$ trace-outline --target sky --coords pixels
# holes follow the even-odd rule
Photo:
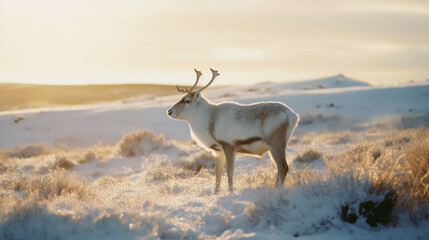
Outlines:
[[[221,75],[213,85],[247,84],[270,81],[293,81],[313,79],[341,74],[377,85],[429,79],[429,0],[362,0],[358,1],[340,0],[303,0],[297,1],[281,0],[231,0],[227,1],[173,0],[0,0],[0,82],[17,82],[47,84],[78,84],[149,83],[191,85],[195,78],[194,67],[203,72],[202,81],[207,81],[211,76],[209,68],[217,69]]]

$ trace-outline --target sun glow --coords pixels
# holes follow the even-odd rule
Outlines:
[[[416,0],[399,5],[388,1],[363,1],[359,2],[330,0],[322,2],[314,0],[296,2],[292,1],[233,1],[201,2],[193,0],[181,1],[105,1],[59,1],[45,0],[39,1],[7,0],[0,2],[0,82],[19,82],[53,84],[124,83],[158,83],[171,84],[188,80],[194,67],[202,69],[217,68],[227,80],[227,84],[250,83],[265,81],[287,81],[333,75],[339,73],[373,83],[398,82],[411,80],[424,80],[428,78],[429,52],[427,29],[429,22],[429,4]]]

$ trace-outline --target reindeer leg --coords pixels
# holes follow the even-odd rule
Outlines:
[[[223,147],[226,159],[227,168],[228,184],[230,193],[231,192],[233,192],[233,178],[235,162],[235,147],[232,145],[228,144],[224,144]]]
[[[276,185],[279,186],[283,185],[284,182],[288,171],[288,165],[286,159],[286,155],[285,151],[286,147],[286,140],[285,138],[286,134],[287,124],[284,124],[270,136],[269,141],[270,151],[270,155],[272,159],[276,164],[278,172],[276,180]]]
[[[219,193],[222,176],[225,164],[226,159],[225,157],[225,153],[222,151],[217,151],[216,154],[215,164],[216,178],[215,194],[217,194]]]
[[[278,172],[277,175],[276,181],[276,185],[280,186],[284,183],[288,170],[288,166],[286,160],[285,152],[284,149],[271,149],[270,152],[270,154],[272,158],[276,164]]]

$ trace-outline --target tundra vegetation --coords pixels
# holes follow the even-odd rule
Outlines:
[[[290,104],[301,116],[300,124],[291,137],[286,150],[289,170],[282,187],[275,187],[277,168],[267,153],[260,158],[237,153],[234,177],[234,192],[229,192],[225,171],[217,196],[214,189],[215,175],[215,157],[189,138],[185,122],[170,120],[164,112],[178,97],[174,96],[60,109],[29,110],[0,114],[0,239],[233,239],[251,237],[255,239],[297,239],[426,239],[429,233],[429,114],[427,105],[429,85],[394,87],[372,87],[332,90],[327,89],[290,90],[291,85],[264,83],[248,89],[217,89],[205,92],[208,98],[218,102],[233,100],[246,104],[263,101],[278,101]]]
[[[392,234],[398,229],[405,229],[398,237],[409,234],[417,238],[425,232],[414,231],[427,225],[429,214],[429,130],[425,127],[401,129],[376,127],[362,131],[319,132],[315,133],[298,132],[292,139],[289,150],[290,172],[283,188],[273,188],[276,168],[267,155],[261,159],[245,156],[238,157],[235,190],[234,194],[228,194],[226,184],[220,188],[222,195],[213,195],[212,184],[215,170],[213,157],[194,142],[167,139],[149,130],[140,130],[126,134],[115,143],[82,148],[48,147],[40,145],[1,150],[0,173],[0,238],[5,239],[76,239],[83,236],[96,239],[105,237],[127,239],[146,238],[230,238],[246,236],[257,230],[280,233],[293,237],[327,232],[332,228],[340,231],[381,235],[384,230]],[[406,226],[412,226],[408,232]]]

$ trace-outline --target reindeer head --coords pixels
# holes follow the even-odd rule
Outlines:
[[[210,69],[212,73],[212,78],[209,83],[200,89],[194,90],[198,83],[200,77],[201,77],[202,73],[198,70],[194,69],[196,73],[197,77],[194,85],[190,88],[181,88],[177,85],[176,87],[179,92],[186,93],[180,100],[167,111],[168,116],[174,119],[187,120],[191,119],[195,114],[198,110],[202,97],[200,93],[202,91],[212,84],[214,80],[219,74],[217,70]]]

